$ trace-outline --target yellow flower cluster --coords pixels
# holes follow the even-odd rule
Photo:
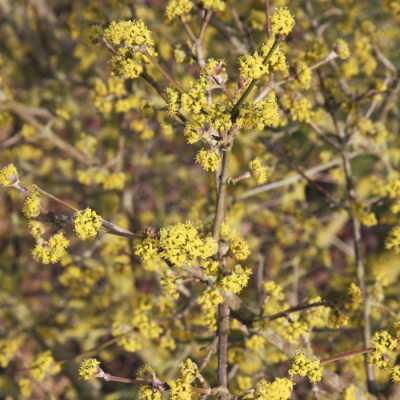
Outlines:
[[[196,162],[202,165],[205,170],[214,172],[218,167],[221,161],[220,157],[213,151],[212,150],[208,151],[207,151],[203,149],[197,153],[196,158]]]
[[[86,154],[90,156],[93,156],[97,150],[97,149],[99,142],[97,138],[91,135],[88,135],[82,132],[79,139],[75,144],[76,148],[77,148],[82,151]]]
[[[232,106],[228,106],[224,104],[220,103],[215,103],[217,104],[212,104],[212,108],[209,116],[214,129],[219,130],[228,130],[232,125],[231,114]]]
[[[285,378],[276,378],[272,383],[262,380],[257,383],[255,390],[256,400],[286,400],[290,399],[293,388],[293,384],[292,380]]]
[[[35,128],[30,125],[26,124],[24,124],[21,130],[21,134],[25,139],[29,139],[34,136],[35,136],[37,132]]]
[[[162,250],[160,256],[169,261],[176,266],[181,266],[182,264],[198,257],[202,259],[206,259],[212,256],[217,250],[218,246],[215,240],[211,237],[206,237],[203,241],[198,235],[196,228],[190,222],[175,225],[162,229],[160,232],[160,239],[159,244]]]
[[[154,103],[150,101],[142,100],[140,103],[139,110],[144,117],[149,118],[153,116],[155,112],[154,105]]]
[[[249,164],[249,171],[251,176],[256,179],[256,180],[259,185],[267,182],[267,167],[266,167],[261,164],[261,160],[258,158],[253,159]]]
[[[246,340],[245,347],[250,350],[257,351],[265,348],[267,343],[265,339],[261,336],[257,335],[253,335],[250,339]]]
[[[252,272],[249,268],[243,269],[240,265],[236,265],[231,272],[230,272],[225,276],[221,280],[220,284],[225,292],[231,291],[236,294],[241,292],[244,287],[248,285],[249,278]]]
[[[223,0],[198,0],[199,5],[204,9],[209,10],[211,10],[215,12],[222,11],[224,11],[226,6]]]
[[[136,249],[135,254],[141,257],[143,261],[155,260],[158,259],[158,255],[159,241],[155,238],[149,237],[147,237],[143,239],[135,239],[135,240],[134,244]]]
[[[328,324],[329,328],[334,329],[338,329],[343,326],[346,326],[348,322],[349,318],[349,317],[339,310],[335,310],[330,313],[328,320]]]
[[[392,179],[394,180],[389,180],[389,181],[385,187],[385,189],[386,195],[393,199],[394,198],[400,197],[400,179]]]
[[[176,278],[170,275],[168,275],[166,271],[164,271],[161,276],[160,281],[160,283],[166,293],[171,295],[174,299],[178,299],[179,298],[179,294],[176,289],[177,285],[177,283]]]
[[[266,24],[266,20],[265,11],[256,10],[252,8],[250,11],[250,14],[248,18],[252,28],[255,30],[259,31],[263,31],[265,28]]]
[[[142,349],[142,344],[138,339],[138,335],[136,332],[132,331],[132,327],[129,325],[121,323],[118,321],[114,321],[112,325],[112,333],[113,337],[122,336],[118,339],[117,344],[125,349],[126,351],[134,353],[135,352]]]
[[[203,128],[205,120],[205,116],[202,114],[198,114],[200,115],[192,116],[192,117],[191,121],[186,123],[185,125],[184,134],[186,138],[187,136],[188,142],[189,144],[193,144],[200,140],[204,133],[204,129]]]
[[[269,281],[264,283],[263,283],[262,287],[267,295],[277,300],[282,300],[284,299],[284,295],[282,291],[282,288],[273,281]]]
[[[380,369],[386,368],[388,364],[384,356],[389,350],[394,350],[397,345],[397,340],[390,335],[388,331],[381,331],[375,333],[374,337],[371,341],[371,345],[373,349],[373,351],[369,353],[368,358],[368,363],[376,366]]]
[[[102,220],[101,216],[97,215],[95,211],[90,209],[89,207],[84,210],[80,210],[75,213],[74,226],[75,224],[75,231],[80,239],[84,240],[89,237],[95,237],[98,231],[102,225]]]
[[[153,391],[152,387],[147,385],[141,385],[139,395],[139,399],[144,400],[160,400],[161,398],[161,393],[158,391]]]
[[[170,392],[171,398],[171,400],[190,400],[192,399],[191,390],[191,386],[189,382],[179,379],[180,380],[168,382],[171,388]]]
[[[41,261],[45,264],[58,262],[57,261],[66,253],[65,248],[69,246],[69,241],[65,238],[62,232],[59,232],[51,237],[49,241],[45,241],[42,239],[38,239],[36,246],[32,252],[33,258],[37,261]]]
[[[265,74],[269,72],[268,67],[268,63],[266,66],[264,63],[264,57],[258,55],[258,52],[255,52],[254,55],[247,55],[240,57],[239,61],[240,67],[239,66],[240,73],[240,77],[246,79],[259,79]]]
[[[261,131],[266,127],[264,126],[270,126],[274,121],[277,115],[278,109],[278,105],[275,96],[271,96],[270,98],[260,101],[255,104],[251,101],[245,104],[239,111],[239,116],[236,122],[237,126],[247,131],[253,129],[257,129]]]
[[[204,263],[203,261],[202,267],[204,268],[206,275],[212,276],[216,276],[218,275],[220,271],[220,267],[219,262],[215,261],[205,261]]]
[[[250,251],[246,242],[241,238],[235,238],[230,241],[229,245],[230,251],[230,255],[238,260],[243,260],[247,259],[247,258],[250,253]]]
[[[110,75],[113,76],[118,75],[122,75],[126,79],[136,79],[141,75],[143,71],[143,67],[141,63],[134,59],[131,55],[129,51],[124,48],[120,48],[117,55],[113,56],[109,63],[110,67]]]
[[[286,62],[286,58],[281,50],[277,49],[276,49],[273,54],[270,58],[268,64],[269,65],[272,72],[285,71],[289,68]],[[261,51],[264,58],[267,57],[274,43],[274,40],[270,39],[271,40],[268,40],[266,44],[262,46]]]
[[[396,383],[400,383],[400,371],[399,366],[394,366],[396,367],[390,368],[387,371],[391,376],[392,381]]]
[[[197,300],[198,303],[201,307],[204,314],[206,323],[210,331],[215,331],[217,328],[217,314],[216,307],[223,302],[223,298],[219,290],[215,289],[208,288],[208,289],[204,291],[202,296]]]
[[[87,380],[93,377],[99,373],[101,368],[97,366],[101,363],[97,360],[92,358],[88,358],[90,359],[86,359],[80,364],[79,371],[79,375],[83,378],[81,379]]]
[[[294,80],[295,84],[298,88],[306,90],[310,88],[311,82],[311,71],[308,67],[303,61],[297,60],[290,66],[291,72],[295,74]]]
[[[14,183],[18,181],[18,175],[17,170],[13,164],[10,164],[0,170],[0,185],[1,187],[5,187],[13,185]]]
[[[168,114],[172,116],[177,114],[181,106],[180,98],[180,94],[178,90],[173,86],[169,86],[166,90],[167,102],[167,106]]]
[[[291,343],[295,341],[299,338],[301,334],[306,333],[308,329],[308,327],[307,323],[300,321],[295,321],[291,323],[290,322],[287,326],[286,325],[282,331],[282,336]]]
[[[351,386],[343,391],[342,396],[342,400],[356,400],[355,393],[355,389],[354,385],[351,385]]]
[[[86,36],[86,38],[89,43],[97,44],[103,38],[104,34],[104,32],[101,26],[99,25],[94,25],[87,31]]]
[[[376,144],[383,142],[388,135],[388,133],[385,127],[382,123],[378,122],[374,123],[369,119],[362,117],[357,120],[357,126],[360,130],[360,134],[365,136],[370,139]]]
[[[277,8],[274,14],[270,17],[271,25],[271,31],[274,36],[278,34],[288,35],[293,29],[295,22],[293,17],[287,8],[283,9],[282,7],[278,9]]]
[[[206,94],[204,89],[200,82],[195,84],[192,84],[190,89],[186,93],[182,94],[181,99],[181,106],[183,111],[189,113],[199,114],[203,111],[208,109],[208,104]]]
[[[24,340],[20,337],[15,337],[17,338],[9,339],[0,339],[0,365],[2,368],[6,368],[8,366],[9,362],[14,355],[21,346]]]
[[[295,100],[291,103],[290,110],[291,115],[293,121],[296,121],[308,123],[313,115],[315,114],[309,110],[313,109],[312,108],[312,103],[307,99],[303,97],[299,100]]]
[[[50,350],[44,352],[39,354],[30,364],[32,377],[38,382],[42,382],[45,377],[45,374],[48,373],[53,374],[58,373],[60,369],[59,364],[58,366],[52,365],[54,361],[52,354]]]
[[[290,376],[297,375],[303,377],[307,376],[313,384],[314,383],[321,381],[322,378],[323,368],[320,364],[320,360],[312,361],[307,358],[304,353],[299,350],[297,350],[294,357],[290,359],[291,368],[288,372]]]
[[[377,224],[378,222],[374,213],[372,212],[365,212],[364,207],[361,202],[353,202],[351,205],[352,214],[364,225],[367,226],[373,226]]]
[[[186,361],[180,364],[180,368],[184,381],[191,383],[196,377],[198,375],[199,371],[197,366],[189,357]]]
[[[398,226],[393,227],[389,233],[388,237],[386,239],[385,244],[385,248],[388,249],[394,249],[394,250],[398,255],[400,252],[400,225],[396,225]]]
[[[165,14],[168,20],[169,21],[170,21],[175,17],[181,17],[187,15],[191,10],[193,6],[193,3],[189,0],[170,0],[167,5],[166,7]]]
[[[86,296],[92,292],[92,289],[98,281],[104,277],[105,271],[103,267],[101,266],[84,269],[73,265],[67,267],[63,273],[59,276],[59,280],[62,286],[66,287],[71,292],[73,296],[78,297],[82,297]]]
[[[348,47],[348,44],[342,39],[338,39],[334,44],[333,48],[336,53],[339,57],[341,59],[346,59],[350,57],[350,51]]]
[[[117,22],[113,21],[104,32],[105,37],[111,44],[118,45],[122,42],[124,42],[124,45],[131,48],[136,45],[139,46],[144,45],[152,47],[154,46],[154,42],[151,36],[151,32],[147,28],[142,20],[135,21],[125,21],[124,20]]]
[[[40,198],[36,192],[34,192],[27,198],[24,204],[23,211],[24,214],[27,219],[31,219],[36,217],[40,215],[41,209],[41,202]]]
[[[363,302],[363,300],[361,290],[358,286],[353,283],[352,282],[349,288],[348,288],[346,292],[347,296],[350,301],[350,302],[345,305],[346,309],[353,311],[354,311],[359,308],[359,307]]]

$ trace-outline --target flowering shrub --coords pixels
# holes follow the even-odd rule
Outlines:
[[[201,398],[283,400],[291,398],[329,398],[354,399],[398,398],[400,325],[397,289],[400,243],[400,152],[398,111],[400,87],[399,6],[397,1],[319,1],[217,0],[22,2],[6,0],[1,3],[0,118],[0,399],[113,399],[124,398],[187,400]]]

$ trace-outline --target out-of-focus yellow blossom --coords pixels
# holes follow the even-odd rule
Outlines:
[[[54,360],[52,354],[50,350],[44,352],[39,354],[30,364],[31,368],[31,376],[38,382],[42,382],[45,377],[45,373],[55,374],[53,373],[58,373],[60,369],[59,364],[57,367],[53,365]]]
[[[34,192],[27,198],[24,204],[23,210],[24,216],[28,219],[36,218],[40,214],[41,210],[41,202],[40,198],[36,192]]]
[[[297,375],[303,377],[308,376],[310,382],[315,383],[321,381],[322,378],[323,368],[320,364],[320,360],[312,361],[307,358],[304,353],[299,350],[297,350],[294,357],[290,359],[291,368],[288,372],[290,376]]]
[[[250,339],[246,340],[246,342],[245,344],[246,348],[251,350],[256,351],[260,350],[266,347],[267,343],[265,339],[261,336],[257,335],[253,335]]]
[[[312,104],[309,100],[303,97],[302,99],[296,100],[291,103],[290,111],[292,118],[293,121],[296,121],[308,123],[314,114],[311,110],[313,105]]]
[[[80,134],[80,138],[75,144],[77,148],[85,153],[90,156],[94,155],[97,149],[98,145],[98,140],[96,137],[82,133]]]
[[[26,124],[24,124],[22,128],[20,133],[25,139],[29,139],[34,136],[35,136],[37,132],[35,128],[33,126]]]
[[[89,237],[95,237],[98,231],[102,225],[102,219],[95,211],[90,209],[89,207],[84,210],[80,210],[75,213],[74,226],[75,224],[75,231],[80,239],[84,240]]]
[[[65,248],[69,246],[69,241],[65,238],[62,232],[59,232],[51,237],[49,241],[45,241],[42,239],[38,239],[35,247],[32,252],[33,258],[37,261],[41,261],[45,264],[58,262],[57,261],[66,253]]]
[[[297,340],[301,335],[302,334],[307,332],[308,328],[308,327],[307,323],[300,321],[294,321],[283,328],[282,332],[282,336],[291,343]]]
[[[225,2],[221,0],[198,0],[199,5],[204,9],[209,10],[211,10],[215,12],[224,11],[226,6]]]
[[[385,127],[382,123],[376,122],[378,123],[374,123],[369,119],[362,117],[357,120],[357,126],[360,130],[360,134],[367,137],[367,138],[372,139],[373,142],[377,144],[383,142],[388,135],[388,133]]]
[[[310,88],[312,74],[311,76],[311,71],[308,67],[303,61],[297,60],[290,66],[291,73],[295,74],[294,79],[295,85],[296,85],[301,89],[302,89],[306,90]]]
[[[199,372],[197,365],[189,358],[185,361],[186,362],[181,363],[180,368],[182,375],[182,376],[185,381],[190,383],[195,379]]]
[[[160,279],[160,283],[164,289],[165,292],[170,295],[175,299],[179,299],[179,294],[176,289],[177,283],[176,278],[165,273],[163,273]]]
[[[266,66],[264,63],[264,57],[258,55],[258,52],[255,52],[254,55],[245,55],[240,57],[239,61],[240,67],[239,66],[240,73],[240,77],[246,79],[260,79],[264,74],[268,73],[268,63]]]
[[[18,383],[21,393],[24,398],[30,398],[31,396],[32,387],[30,379],[26,378],[21,378]]]
[[[366,226],[373,226],[377,224],[378,222],[374,213],[365,211],[363,206],[361,202],[353,202],[351,205],[352,214],[357,218],[358,218],[361,223]]]
[[[267,382],[264,380],[259,381],[256,386],[255,391],[256,399],[261,400],[286,400],[290,399],[293,388],[293,381],[289,379],[285,378],[277,378],[271,383]]]
[[[400,252],[400,225],[396,225],[398,226],[393,227],[386,239],[385,244],[385,248],[388,249],[393,249],[398,255]]]
[[[359,307],[363,302],[363,300],[361,290],[358,286],[353,283],[352,283],[346,292],[348,299],[349,297],[350,303],[345,304],[345,308],[349,310],[354,311],[359,308]]]
[[[5,187],[10,186],[17,182],[18,180],[18,173],[16,167],[12,164],[7,165],[7,166],[0,170],[0,186]]]
[[[274,14],[270,17],[271,25],[271,31],[273,35],[281,34],[288,35],[293,29],[295,22],[294,18],[286,7],[285,9],[281,7],[275,10]]]
[[[148,118],[153,116],[155,112],[154,105],[154,103],[150,101],[142,100],[140,104],[139,110],[144,117]]]
[[[79,374],[82,378],[82,379],[86,380],[90,379],[100,372],[100,367],[97,366],[101,363],[98,360],[91,358],[87,359],[85,359],[80,365],[79,370]]]
[[[282,288],[273,281],[269,281],[264,283],[263,283],[262,287],[267,295],[277,300],[282,300],[284,299],[284,295],[282,291]]]
[[[170,394],[171,396],[171,400],[191,400],[192,398],[191,386],[190,383],[183,380],[178,379],[177,381],[173,381],[169,382],[170,388],[171,386]]]
[[[196,158],[196,162],[202,165],[205,170],[208,171],[214,172],[218,167],[221,161],[220,157],[213,151],[212,150],[208,151],[207,151],[203,149],[197,153]]]
[[[99,25],[94,25],[87,31],[86,35],[87,41],[90,43],[96,44],[100,42],[104,35],[104,32],[101,26]]]
[[[150,47],[154,47],[154,42],[151,36],[151,32],[147,28],[142,20],[135,21],[125,21],[123,20],[118,22],[113,21],[104,32],[105,37],[111,44],[118,45],[122,42],[125,46],[129,47],[145,45]]]
[[[389,180],[388,184],[385,187],[386,194],[391,198],[395,198],[400,197],[400,179],[391,179],[393,180]]]
[[[249,19],[251,26],[254,30],[261,31],[265,30],[266,22],[266,18],[265,11],[256,10],[252,8],[250,11]]]
[[[328,320],[328,324],[329,328],[334,329],[338,329],[343,326],[346,326],[348,322],[349,318],[349,317],[339,310],[336,310],[331,312],[329,317]]]
[[[339,57],[341,59],[346,59],[350,57],[350,51],[348,47],[348,44],[342,39],[338,39],[334,44],[333,48],[336,53]]]
[[[243,269],[240,265],[236,265],[233,270],[223,277],[220,284],[225,292],[231,291],[236,294],[241,292],[244,287],[248,285],[249,278],[252,272],[249,268]]]
[[[247,131],[253,129],[257,129],[261,131],[266,127],[264,126],[270,126],[274,121],[276,117],[278,110],[278,105],[274,96],[260,101],[255,104],[251,101],[245,104],[239,111],[239,116],[236,121],[237,126]]]
[[[258,158],[253,159],[249,164],[249,171],[251,176],[256,179],[256,180],[259,185],[267,182],[267,167],[266,167],[261,164],[261,160]]]
[[[219,290],[209,288],[204,291],[202,296],[199,297],[197,301],[201,308],[204,314],[205,319],[207,326],[210,331],[215,331],[217,328],[217,312],[216,307],[223,302],[223,298]]]
[[[15,337],[17,338],[7,339],[0,339],[0,365],[2,368],[6,368],[14,355],[21,346],[23,342],[23,338],[21,337]]]
[[[230,241],[229,246],[231,254],[231,256],[237,259],[238,260],[243,260],[247,259],[247,258],[250,253],[250,249],[249,251],[248,244],[241,238],[235,238]]]
[[[356,400],[355,393],[355,389],[354,385],[351,385],[351,386],[343,391],[342,396],[342,400]]]
[[[387,371],[391,376],[392,381],[396,383],[400,383],[400,368],[399,366],[395,366]]]
[[[122,190],[124,187],[126,179],[126,174],[123,172],[114,172],[116,173],[111,173],[107,175],[104,177],[103,186],[104,190]]]
[[[328,47],[326,43],[323,39],[315,39],[310,42],[305,58],[307,62],[311,64],[316,62],[322,59],[328,55],[329,51]]]
[[[193,6],[192,2],[188,0],[170,0],[167,5],[166,7],[165,14],[166,16],[168,21],[170,21],[175,17],[181,17],[187,15],[191,10]]]

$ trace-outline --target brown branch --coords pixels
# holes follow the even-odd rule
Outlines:
[[[265,8],[266,24],[266,28],[267,38],[270,39],[271,37],[271,26],[270,19],[269,4],[269,0],[265,0]]]

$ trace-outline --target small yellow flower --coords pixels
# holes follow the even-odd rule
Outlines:
[[[285,378],[277,378],[271,383],[267,382],[264,380],[259,381],[256,386],[255,391],[257,398],[261,400],[264,399],[273,399],[286,400],[290,399],[293,388],[293,384],[292,380]]]
[[[165,12],[168,21],[170,21],[175,17],[181,17],[187,15],[191,10],[193,6],[192,2],[188,0],[170,0],[167,5]]]
[[[191,400],[192,398],[191,391],[191,387],[190,383],[180,379],[176,381],[169,382],[169,384],[171,388],[170,394],[172,400]]]
[[[79,375],[81,375],[82,379],[87,380],[88,380],[95,376],[101,371],[99,366],[97,366],[101,363],[97,360],[92,358],[90,358],[85,360],[80,364],[79,371]]]
[[[58,232],[57,234],[53,235],[49,241],[45,241],[42,239],[37,239],[37,244],[32,252],[33,257],[36,261],[40,260],[43,264],[54,263],[58,261],[62,257],[66,254],[65,248],[69,246],[69,241],[65,238],[62,232]]]
[[[283,9],[282,7],[278,9],[277,8],[274,14],[270,17],[271,23],[271,30],[273,35],[281,34],[288,35],[293,29],[295,22],[293,17],[287,8]]]
[[[266,282],[262,285],[264,290],[267,295],[277,300],[282,300],[284,299],[284,295],[282,291],[282,288],[273,281],[270,281]]]
[[[221,161],[220,157],[213,151],[212,150],[208,151],[207,151],[203,149],[197,153],[196,158],[196,162],[197,162],[202,165],[205,170],[214,172],[218,167]]]
[[[40,215],[41,209],[41,202],[40,198],[37,193],[32,193],[26,200],[24,204],[23,211],[24,214],[27,219],[31,219],[36,217]]]
[[[268,65],[264,65],[264,57],[259,56],[257,51],[254,55],[247,55],[240,57],[239,61],[240,67],[239,66],[240,73],[240,77],[246,79],[259,79],[265,74],[269,72]]]
[[[75,226],[75,231],[80,239],[84,240],[89,237],[93,237],[97,235],[97,232],[100,228],[102,224],[102,218],[89,208],[84,209],[86,210],[80,210],[75,213],[75,218],[74,222]]]
[[[220,11],[224,11],[226,6],[223,0],[198,0],[199,5],[204,9],[211,10],[216,12]]]
[[[18,180],[18,174],[17,170],[13,164],[10,164],[0,170],[0,186],[4,187],[11,186],[17,182]]]
[[[153,116],[155,112],[154,105],[154,103],[150,101],[142,100],[140,104],[139,110],[144,117],[149,118]]]
[[[189,358],[185,361],[186,362],[181,363],[180,367],[183,378],[185,381],[190,383],[195,379],[199,372],[197,365]]]
[[[225,292],[231,291],[234,293],[240,293],[243,288],[248,285],[249,278],[252,272],[249,268],[243,269],[240,265],[236,265],[232,271],[228,275],[223,278],[220,284]]]
[[[248,256],[250,253],[250,251],[246,242],[241,238],[237,238],[231,240],[229,245],[232,256],[238,260],[245,260]]]
[[[307,358],[304,353],[299,350],[297,350],[294,357],[290,359],[291,368],[288,372],[290,376],[297,375],[303,377],[308,376],[311,382],[313,383],[321,381],[322,378],[323,368],[320,364],[320,360],[312,361]]]
[[[342,39],[338,39],[334,44],[333,48],[336,53],[339,57],[341,59],[345,59],[349,58],[350,54],[350,49],[349,51],[348,44]]]
[[[154,42],[151,36],[151,32],[147,28],[142,20],[135,21],[125,21],[123,20],[118,22],[113,21],[105,31],[104,33],[105,37],[111,44],[118,45],[123,42],[125,46],[129,47],[138,46],[144,45],[152,47],[154,46]]]
[[[266,167],[261,165],[261,160],[258,158],[253,159],[249,164],[249,168],[250,174],[253,178],[255,178],[258,184],[262,184],[266,183],[267,179],[267,169]]]

